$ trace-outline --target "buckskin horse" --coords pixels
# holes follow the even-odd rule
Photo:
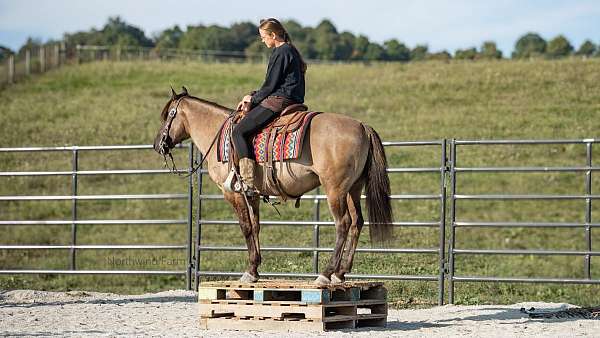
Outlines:
[[[362,188],[366,187],[366,204],[368,211],[371,242],[382,243],[391,237],[393,217],[390,202],[390,185],[387,173],[387,161],[381,140],[373,128],[352,118],[337,113],[320,113],[313,118],[304,140],[299,158],[287,161],[285,169],[276,173],[282,188],[289,196],[300,196],[321,185],[324,189],[331,214],[334,218],[336,234],[335,246],[330,260],[314,283],[320,285],[343,282],[352,268],[354,255],[360,233],[364,223],[360,203]],[[249,257],[249,264],[239,281],[246,282],[255,282],[259,279],[258,268],[261,263],[259,236],[259,199],[246,199],[243,194],[229,191],[222,187],[229,173],[228,163],[219,163],[216,149],[212,146],[225,120],[233,113],[232,109],[189,95],[185,86],[179,95],[173,89],[171,97],[161,112],[161,126],[154,142],[154,150],[166,157],[175,145],[191,137],[192,141],[204,156],[210,178],[217,184],[237,215],[241,229],[246,241]],[[262,166],[256,165],[256,187],[260,190],[264,172]]]

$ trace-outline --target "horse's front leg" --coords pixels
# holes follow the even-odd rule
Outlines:
[[[247,282],[252,283],[258,281],[259,276],[258,272],[258,268],[261,263],[261,258],[259,238],[260,227],[259,218],[259,199],[248,199],[248,201],[252,207],[252,215],[250,214],[244,198],[241,194],[226,192],[225,197],[232,205],[237,214],[241,230],[245,238],[248,251],[249,261],[249,266],[240,279],[241,282]]]

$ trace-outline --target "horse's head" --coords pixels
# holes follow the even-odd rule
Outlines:
[[[159,154],[164,155],[169,154],[171,149],[176,145],[189,137],[189,132],[186,130],[184,122],[184,114],[180,105],[181,101],[188,96],[187,88],[183,87],[183,92],[177,95],[171,87],[172,94],[171,98],[164,107],[161,113],[161,120],[162,124],[154,141],[154,148]]]

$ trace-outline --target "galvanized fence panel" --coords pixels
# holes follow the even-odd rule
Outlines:
[[[101,175],[130,175],[171,174],[168,169],[110,170],[99,170],[79,171],[79,156],[80,152],[115,151],[131,151],[152,149],[152,145],[131,145],[129,146],[85,146],[51,147],[0,148],[0,155],[8,153],[71,152],[71,171],[10,171],[0,172],[0,177],[30,177],[71,176],[71,195],[58,196],[54,195],[31,196],[25,195],[0,196],[0,202],[33,201],[71,201],[71,220],[0,220],[0,227],[13,226],[50,225],[71,225],[71,236],[69,245],[8,245],[0,244],[0,250],[69,250],[69,269],[65,270],[32,269],[1,269],[0,274],[53,274],[76,275],[90,274],[165,275],[186,275],[186,288],[191,289],[192,240],[193,176],[190,175],[187,192],[183,193],[115,195],[80,195],[78,188],[78,178],[82,176]],[[112,224],[127,225],[170,224],[187,224],[187,242],[177,245],[77,245],[77,231],[79,225],[114,225]],[[77,268],[77,254],[78,250],[186,250],[187,270],[81,270]],[[82,220],[78,215],[78,201],[85,200],[174,200],[188,200],[186,219],[116,219]],[[182,173],[188,173],[193,163],[193,147],[190,143],[178,147],[188,149],[188,168],[178,171]]]
[[[576,284],[600,284],[600,280],[591,278],[591,256],[600,256],[600,252],[592,251],[591,229],[600,225],[592,222],[592,200],[599,199],[600,195],[592,195],[592,172],[600,170],[600,167],[594,167],[592,163],[592,145],[600,140],[585,139],[583,140],[503,140],[481,141],[467,141],[451,140],[450,145],[450,174],[451,178],[450,207],[450,236],[448,253],[449,259],[448,284],[449,292],[449,303],[454,303],[455,295],[455,282],[495,282],[518,283],[553,283]],[[456,275],[456,255],[528,255],[547,256],[552,255],[577,256],[585,258],[583,269],[585,278],[581,279],[573,278],[539,278],[484,276],[468,276]],[[585,251],[557,250],[476,249],[456,248],[457,228],[512,228],[516,227],[530,228],[581,228],[585,233]],[[467,222],[457,221],[457,216],[456,204],[461,200],[535,201],[564,200],[585,200],[584,222],[515,222],[511,221],[497,222],[488,222],[475,220]],[[531,173],[572,172],[585,172],[585,181],[581,183],[585,186],[585,194],[558,195],[544,194],[459,194],[460,182],[466,182],[463,178],[458,178],[459,173],[501,173],[505,172]],[[478,146],[489,147],[501,145],[559,145],[585,145],[586,160],[585,165],[564,167],[525,166],[511,167],[471,167],[459,166],[460,147]]]
[[[414,221],[394,222],[395,227],[420,227],[437,228],[439,232],[439,240],[437,248],[358,248],[356,252],[363,252],[389,254],[395,253],[410,254],[422,254],[437,255],[439,264],[437,276],[431,275],[386,275],[364,274],[348,274],[347,277],[361,279],[403,280],[422,281],[437,281],[439,290],[438,297],[439,304],[443,304],[444,294],[445,238],[446,180],[446,140],[439,141],[407,142],[383,142],[385,147],[433,147],[439,151],[439,166],[428,168],[409,167],[397,168],[389,168],[387,172],[391,174],[414,173],[431,173],[439,175],[439,194],[392,194],[391,199],[396,200],[431,200],[439,202],[439,209],[438,220],[434,222]],[[334,226],[334,221],[321,221],[319,218],[322,201],[326,199],[326,195],[321,195],[317,189],[317,194],[301,196],[302,200],[312,200],[314,204],[314,215],[312,221],[283,221],[261,220],[261,225],[284,225],[313,227],[312,247],[261,247],[261,251],[274,252],[312,252],[312,272],[300,273],[288,273],[260,272],[263,277],[280,277],[313,278],[319,275],[319,253],[324,252],[332,252],[334,248],[321,246],[319,241],[320,227],[325,226]],[[224,196],[203,194],[202,189],[203,178],[207,173],[206,169],[197,171],[199,197],[197,206],[198,210],[195,256],[194,263],[197,289],[202,276],[221,277],[241,276],[242,272],[212,271],[205,271],[201,269],[200,256],[202,252],[247,251],[246,246],[212,246],[202,245],[203,225],[228,224],[237,224],[237,220],[216,220],[204,219],[202,201],[209,200],[222,200]],[[365,198],[364,194],[361,198]]]

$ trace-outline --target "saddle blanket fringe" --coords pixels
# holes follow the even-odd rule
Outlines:
[[[300,158],[302,147],[304,137],[312,119],[319,112],[309,112],[303,119],[301,126],[297,129],[293,131],[289,131],[284,134],[280,132],[276,135],[272,149],[272,157],[274,161],[279,161]],[[232,128],[233,118],[229,118],[223,126],[220,132],[219,140],[217,150],[217,157],[219,162],[228,162],[230,158],[230,152],[232,148],[230,135]],[[270,135],[270,129],[264,129],[254,136],[252,141],[255,158],[258,163],[262,163],[267,162],[267,152]]]

